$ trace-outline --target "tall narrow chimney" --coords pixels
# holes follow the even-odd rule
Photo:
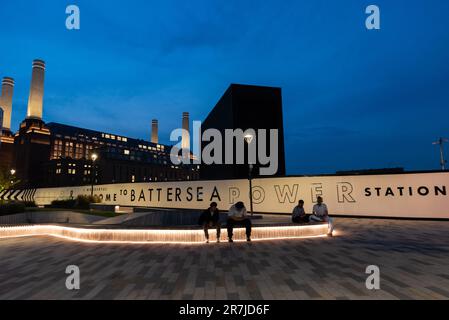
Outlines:
[[[152,121],[152,127],[151,142],[157,144],[158,144],[158,120],[154,119]]]
[[[41,60],[34,60],[32,68],[32,77],[28,103],[27,118],[42,119],[43,104],[44,86],[45,62]]]
[[[11,128],[12,101],[12,100],[14,88],[14,81],[13,79],[8,77],[4,77],[2,81],[2,85],[0,102],[0,106],[3,110],[4,114],[3,115],[3,129],[7,129],[10,130]]]
[[[189,121],[189,113],[187,112],[183,112],[182,123],[182,129],[184,130],[182,134],[182,148],[185,149],[190,149],[190,140]]]

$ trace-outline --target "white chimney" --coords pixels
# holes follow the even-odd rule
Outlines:
[[[182,123],[182,127],[183,131],[182,136],[182,149],[190,149],[190,141],[189,122],[189,113],[187,112],[183,112]]]
[[[32,67],[32,77],[28,103],[27,118],[38,119],[42,119],[43,105],[44,88],[45,66],[45,62],[41,60],[34,60]]]
[[[154,119],[152,121],[152,125],[151,142],[157,144],[158,144],[158,120]]]
[[[2,81],[1,95],[0,100],[0,106],[3,110],[3,121],[2,125],[3,129],[6,129],[10,130],[11,128],[12,100],[14,88],[14,81],[13,79],[8,77],[4,77]]]

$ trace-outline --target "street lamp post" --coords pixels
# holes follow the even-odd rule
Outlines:
[[[440,149],[440,163],[442,171],[445,171],[446,159],[445,161],[444,154],[444,143],[449,142],[449,139],[444,138],[440,137],[438,141],[432,143],[435,145],[439,145]]]
[[[15,169],[11,169],[10,171],[11,177],[10,181],[11,185],[11,187],[14,183],[14,178],[16,171]]]
[[[249,186],[249,190],[250,208],[251,216],[253,216],[253,204],[252,185],[252,178],[253,164],[249,163],[249,170],[248,174]],[[249,146],[253,140],[254,136],[251,134],[246,134],[244,137],[245,141],[248,145]],[[248,163],[250,157],[248,155]]]
[[[91,196],[93,199],[94,192],[95,174],[94,172],[95,168],[95,161],[97,160],[98,156],[96,153],[93,153],[91,156],[92,163],[91,174]]]

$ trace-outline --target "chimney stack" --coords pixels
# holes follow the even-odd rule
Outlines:
[[[14,79],[9,77],[4,77],[2,81],[2,85],[0,101],[0,106],[3,110],[4,114],[3,115],[3,126],[2,124],[3,129],[11,130],[11,126],[12,103],[13,92],[14,90]]]
[[[158,144],[158,120],[154,119],[152,121],[152,127],[151,142],[157,144]]]
[[[28,103],[27,118],[36,119],[42,120],[43,103],[44,87],[45,62],[41,60],[34,60],[32,67],[32,77]]]
[[[190,140],[189,121],[189,113],[187,112],[183,112],[182,123],[182,129],[184,130],[182,134],[182,149],[190,149]]]

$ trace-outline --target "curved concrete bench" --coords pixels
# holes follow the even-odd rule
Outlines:
[[[166,229],[118,229],[80,228],[52,225],[27,225],[29,226],[0,227],[0,238],[48,235],[76,241],[110,243],[204,243],[204,231],[200,228]],[[252,239],[255,241],[266,240],[287,239],[317,237],[326,236],[328,229],[328,223],[322,223],[310,225],[292,225],[254,226],[252,230]],[[245,229],[237,226],[234,230],[234,241],[246,241]],[[222,242],[227,240],[227,234],[226,230],[222,230],[221,238]],[[210,233],[210,240],[215,242],[215,233],[212,229]]]

